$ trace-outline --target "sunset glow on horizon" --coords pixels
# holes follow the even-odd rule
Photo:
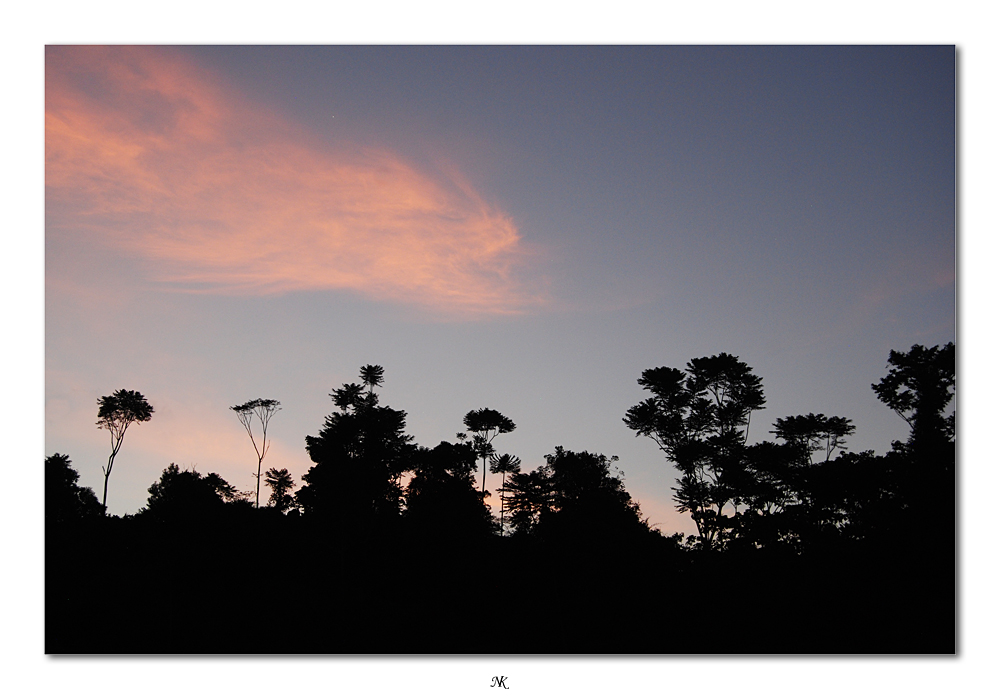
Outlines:
[[[644,370],[727,351],[761,375],[768,403],[752,419],[750,441],[769,440],[775,418],[811,412],[842,416],[859,425],[848,449],[885,451],[907,426],[871,394],[891,350],[954,341],[954,51],[948,47],[818,47],[48,46],[45,65],[46,453],[67,453],[86,487],[101,487],[108,437],[94,426],[97,399],[122,388],[142,392],[157,410],[151,421],[128,433],[108,488],[111,514],[133,514],[146,504],[149,487],[170,463],[219,474],[242,491],[253,485],[254,450],[228,407],[259,397],[281,401],[266,467],[288,468],[298,485],[311,463],[304,444],[335,408],[329,395],[370,363],[386,368],[380,403],[407,412],[406,432],[425,448],[454,439],[467,412],[489,406],[518,424],[496,444],[532,471],[557,447],[614,456],[644,514],[666,533],[694,531],[694,521],[673,501],[677,473],[659,450],[626,428],[622,417],[643,395],[636,381]],[[487,474],[488,503],[498,512],[499,475]]]

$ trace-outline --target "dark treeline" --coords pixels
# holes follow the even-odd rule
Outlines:
[[[270,497],[261,502],[260,479],[267,447],[266,425],[280,404],[264,398],[234,407],[259,456],[256,491],[240,492],[218,475],[169,465],[150,487],[147,505],[134,515],[112,518],[61,453],[46,458],[46,651],[52,653],[951,653],[955,651],[955,496],[954,345],[890,353],[889,372],[872,390],[911,427],[909,438],[882,455],[846,450],[855,427],[848,418],[813,413],[777,419],[768,440],[751,445],[748,438],[752,414],[766,405],[762,383],[749,366],[728,354],[692,359],[684,369],[663,367],[645,370],[638,382],[651,396],[627,411],[623,422],[638,435],[652,438],[679,475],[674,492],[677,509],[691,514],[697,535],[665,535],[651,527],[628,492],[616,458],[558,447],[530,472],[496,445],[517,425],[490,408],[469,411],[455,440],[424,448],[406,434],[406,413],[380,404],[381,366],[363,366],[360,384],[347,384],[331,393],[336,408],[305,445],[313,464],[297,484],[288,470],[271,468],[262,475]],[[125,403],[101,398],[101,427],[116,427],[105,483],[126,426],[153,413],[140,393],[120,391],[134,412],[112,412]],[[485,491],[486,468],[502,477],[498,492]],[[252,428],[255,413],[265,429],[259,443]]]

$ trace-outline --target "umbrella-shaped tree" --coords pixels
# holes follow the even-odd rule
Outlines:
[[[467,429],[474,434],[473,443],[478,454],[483,460],[484,469],[483,484],[483,493],[485,497],[487,460],[493,452],[492,441],[497,435],[512,432],[516,427],[515,423],[509,418],[495,410],[487,408],[470,411],[464,416],[464,423]]]
[[[262,462],[268,450],[267,432],[269,421],[280,408],[280,402],[276,400],[258,398],[230,408],[236,413],[240,422],[244,427],[250,437],[258,458],[258,468],[256,476],[257,485],[256,490],[255,506],[259,508],[259,494]],[[254,415],[257,417],[262,427],[261,444],[257,444],[252,428]]]
[[[106,503],[108,482],[115,458],[120,449],[126,431],[132,423],[149,421],[154,410],[142,394],[136,391],[121,389],[108,396],[103,396],[98,401],[99,409],[97,426],[101,429],[107,429],[111,435],[112,451],[106,467],[101,467],[104,474],[104,486],[102,506],[106,507]]]

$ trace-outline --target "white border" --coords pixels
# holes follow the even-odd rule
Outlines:
[[[709,692],[754,697],[987,696],[995,692],[989,667],[995,662],[998,585],[994,517],[997,488],[996,450],[987,447],[996,381],[990,367],[996,300],[996,220],[990,204],[997,192],[997,23],[983,2],[910,2],[848,1],[822,5],[793,2],[650,3],[629,1],[609,5],[563,2],[382,2],[361,8],[334,3],[291,2],[260,4],[186,0],[158,5],[114,2],[22,4],[5,12],[3,133],[13,152],[0,170],[8,218],[3,237],[4,406],[6,498],[0,508],[4,541],[2,647],[5,683],[15,696],[194,697],[209,696],[270,697],[280,693],[308,697],[409,695],[441,697],[486,695],[492,675],[507,674],[512,696],[692,696]],[[569,659],[473,658],[469,659],[55,658],[43,656],[42,611],[41,468],[43,452],[43,50],[46,43],[787,43],[917,43],[959,45],[960,134],[959,364],[962,532],[960,657],[956,658],[719,658]]]

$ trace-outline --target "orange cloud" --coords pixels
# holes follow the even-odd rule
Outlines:
[[[46,188],[48,229],[81,231],[153,262],[156,277],[178,289],[254,294],[323,289],[351,290],[378,299],[409,302],[454,314],[519,313],[540,302],[540,296],[528,292],[516,275],[529,257],[512,218],[488,204],[459,177],[432,177],[388,152],[335,153],[300,128],[250,104],[211,79],[201,68],[166,50],[122,47],[49,47],[46,58]]]

